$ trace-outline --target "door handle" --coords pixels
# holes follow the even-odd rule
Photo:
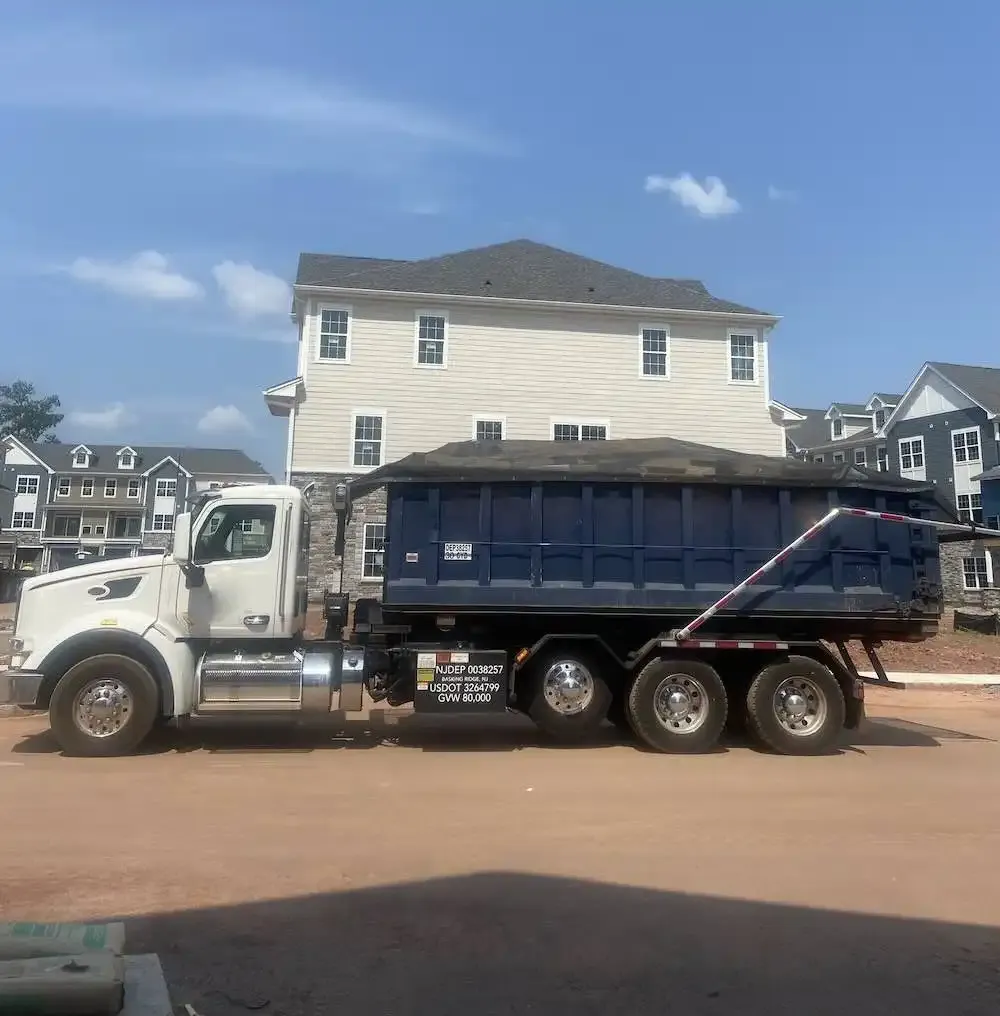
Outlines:
[[[255,627],[267,625],[270,620],[270,616],[265,614],[250,614],[243,617],[243,622],[246,627]]]

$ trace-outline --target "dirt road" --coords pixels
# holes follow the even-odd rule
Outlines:
[[[165,742],[156,753],[130,759],[93,761],[62,759],[34,719],[0,719],[0,911],[41,920],[128,915],[131,948],[159,952],[178,1002],[191,1002],[206,1016],[256,1010],[266,1014],[517,1013],[839,1014],[996,1012],[1000,972],[1000,697],[979,693],[906,691],[873,695],[874,722],[831,757],[800,760],[767,756],[742,745],[705,757],[657,757],[613,741],[571,750],[542,747],[521,723],[393,730],[397,740],[353,731],[345,737],[251,738],[223,735]]]

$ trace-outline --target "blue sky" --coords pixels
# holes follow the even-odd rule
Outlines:
[[[772,393],[799,406],[866,398],[874,390],[902,390],[925,359],[991,364],[997,337],[1000,199],[993,183],[1000,154],[994,66],[1000,4],[977,0],[944,6],[918,0],[700,2],[696,4],[576,0],[341,4],[310,0],[181,0],[155,5],[126,0],[0,0],[0,376],[25,378],[63,398],[66,439],[239,445],[280,471],[284,423],[268,416],[259,389],[294,373],[287,291],[300,250],[416,258],[524,236],[650,274],[701,278],[718,295],[784,315],[772,344]]]

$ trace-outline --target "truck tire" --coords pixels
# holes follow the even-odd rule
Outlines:
[[[708,751],[716,745],[726,723],[728,702],[724,684],[714,668],[701,661],[677,658],[658,658],[646,664],[633,683],[627,701],[628,714],[633,730],[644,743],[657,751],[673,753],[695,753]]]
[[[841,687],[830,669],[810,657],[794,655],[784,661],[764,667],[753,680],[747,695],[747,714],[749,730],[756,740],[776,752],[787,755],[812,755],[827,752],[838,739],[845,723],[846,705]]]
[[[50,726],[57,741],[67,755],[82,757],[109,757],[131,754],[150,732],[158,716],[158,688],[152,675],[146,667],[131,657],[117,654],[101,654],[84,659],[70,668],[59,681],[52,695],[49,708]]]
[[[612,697],[609,688],[592,656],[572,647],[542,654],[533,662],[530,683],[528,714],[542,731],[555,739],[566,742],[580,741],[594,735],[606,717]]]

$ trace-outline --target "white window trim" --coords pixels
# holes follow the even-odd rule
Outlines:
[[[177,484],[177,480],[170,478],[159,478],[155,480],[154,497],[172,498],[176,498]],[[172,482],[174,483],[174,489],[173,493],[168,493],[160,494],[158,490],[160,483],[168,484]]]
[[[926,446],[923,434],[919,434],[903,438],[898,439],[897,450],[899,464],[900,474],[905,476],[906,473],[911,473],[923,470],[925,478],[927,465],[926,460]],[[902,444],[911,442],[920,440],[921,448],[922,465],[919,468],[914,466],[907,469],[903,466],[902,449]]]
[[[135,499],[137,500],[141,498],[142,487],[141,480],[137,477],[135,478],[131,478],[127,481],[126,492],[127,499]],[[132,492],[132,486],[134,482],[136,485],[134,495]]]
[[[386,461],[386,448],[388,425],[388,415],[385,409],[373,408],[360,408],[351,410],[347,460],[349,473],[366,473],[382,466]],[[369,466],[354,464],[354,449],[357,418],[362,416],[382,417],[382,439],[380,445],[380,456],[378,464]]]
[[[646,322],[640,324],[638,331],[638,377],[643,380],[658,382],[669,381],[671,377],[671,338],[669,325],[663,324],[658,324]],[[644,373],[644,334],[645,330],[653,330],[664,331],[666,338],[666,348],[665,352],[666,364],[666,371],[665,375],[648,374]]]
[[[90,455],[84,452],[75,452],[73,455],[72,468],[88,468],[90,461]]]
[[[108,478],[104,480],[102,492],[102,496],[105,498],[116,498],[118,493],[118,482],[117,478]],[[112,485],[112,491],[109,495],[108,490],[109,485]]]
[[[385,562],[384,560],[385,548],[385,544],[387,541],[386,519],[381,521],[375,520],[365,522],[362,527],[362,539],[360,543],[360,559],[358,565],[359,584],[379,584],[383,583]],[[364,571],[364,558],[367,539],[367,528],[380,524],[384,529],[383,556],[383,576],[365,576]]]
[[[72,484],[70,477],[60,478],[56,480],[55,491],[55,498],[66,498],[70,497]],[[66,492],[62,493],[60,489],[63,479],[65,479],[67,487]]]
[[[853,464],[867,467],[867,448],[863,447],[859,448],[855,448],[853,455]],[[859,460],[859,452],[861,457]]]
[[[501,414],[491,415],[487,413],[481,413],[474,416],[472,422],[472,439],[476,441],[478,425],[480,422],[487,423],[501,423],[501,440],[505,440],[507,436],[507,424],[506,417]]]
[[[839,441],[845,439],[845,428],[843,418],[839,413],[830,419],[830,430],[831,440]],[[836,433],[835,425],[839,422],[840,424],[840,434]]]
[[[427,370],[447,370],[449,363],[450,341],[450,319],[447,311],[425,309],[416,310],[414,317],[414,327],[413,364],[415,368]],[[419,345],[420,341],[419,330],[421,317],[438,317],[444,319],[444,337],[443,360],[441,364],[419,363]]]
[[[843,452],[834,452],[832,458],[833,464],[846,464],[845,456]]]
[[[760,378],[761,368],[761,339],[759,330],[754,328],[728,328],[727,332],[726,351],[726,376],[729,384],[746,387],[759,387],[761,382]],[[734,336],[753,336],[754,342],[754,380],[750,381],[732,378],[732,340]]]
[[[96,481],[95,477],[83,477],[81,480],[80,497],[90,499],[94,497],[94,493]],[[88,481],[90,484],[90,492],[89,494],[85,492],[85,485]]]
[[[160,533],[169,533],[174,531],[175,517],[172,513],[152,513],[150,519],[151,528],[145,532]],[[155,520],[158,518],[169,519],[169,529],[159,529],[155,528]]]
[[[982,464],[983,460],[983,444],[981,431],[979,427],[970,427],[966,428],[956,429],[951,431],[951,450],[953,466],[964,466]],[[977,437],[977,444],[979,455],[977,460],[966,459],[963,461],[958,461],[955,456],[955,447],[954,440],[956,435],[975,433]]]
[[[813,460],[814,462],[820,464],[824,463],[824,454],[814,455]]]
[[[888,471],[889,466],[887,445],[881,444],[876,447],[876,467],[878,471]],[[882,460],[880,460],[879,451],[884,453]]]
[[[972,592],[979,591],[985,588],[992,588],[993,584],[993,580],[990,555],[988,551],[983,555],[972,555],[962,558],[963,590]],[[965,560],[984,560],[987,586],[976,585],[972,586],[968,585],[966,579]],[[978,569],[976,573],[978,575]]]
[[[353,306],[345,304],[325,303],[317,303],[314,316],[315,324],[315,340],[314,362],[332,365],[349,365],[351,361],[353,340]],[[346,312],[348,316],[345,355],[343,360],[321,356],[322,316],[323,310]]]
[[[38,495],[40,488],[40,477],[35,474],[18,474],[15,479],[15,496],[27,496]],[[27,481],[26,486],[30,486],[30,481],[34,481],[36,489],[32,490],[18,491],[18,487],[22,480]]]
[[[36,519],[40,513],[30,511],[13,511],[11,517],[11,531],[31,531],[41,528],[34,523]],[[31,526],[15,525],[15,516],[20,515],[23,517],[31,516]]]
[[[606,440],[611,440],[612,436],[610,422],[611,421],[607,419],[569,417],[559,417],[550,417],[549,436],[549,440],[555,441],[555,429],[556,425],[565,425],[581,427],[588,426],[604,427],[606,430]]]

